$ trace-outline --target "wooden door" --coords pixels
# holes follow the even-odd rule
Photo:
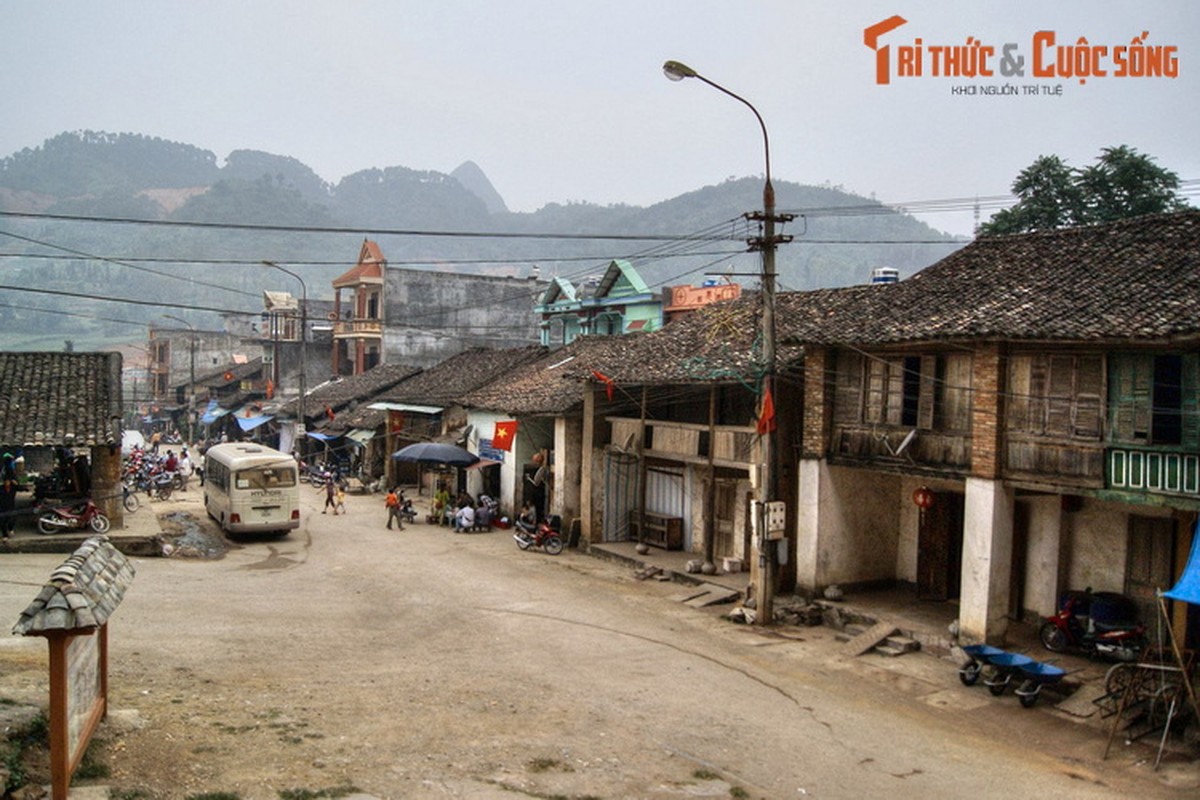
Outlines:
[[[960,594],[963,511],[963,495],[951,492],[935,492],[933,505],[921,512],[918,540],[917,599],[941,601],[957,598]]]
[[[1174,582],[1173,563],[1175,528],[1175,520],[1168,518],[1154,518],[1133,515],[1129,517],[1125,592],[1136,605],[1141,619],[1151,631],[1155,630],[1155,623],[1158,616],[1157,591],[1170,589]]]
[[[735,521],[739,510],[737,502],[737,484],[732,481],[716,480],[715,485],[714,546],[713,555],[716,560],[725,557],[737,557],[735,537]]]

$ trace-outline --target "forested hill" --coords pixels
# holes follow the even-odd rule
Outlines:
[[[141,134],[65,133],[0,160],[0,211],[194,224],[167,226],[0,216],[1,283],[108,297],[127,296],[241,310],[256,309],[264,284],[264,270],[245,268],[265,260],[290,263],[307,280],[312,297],[330,296],[329,282],[355,261],[364,235],[377,240],[392,266],[523,276],[536,263],[544,276],[560,274],[574,279],[600,272],[611,258],[629,258],[652,286],[698,280],[705,271],[751,273],[757,269],[757,255],[744,253],[744,239],[754,235],[740,215],[761,208],[761,178],[730,180],[646,207],[551,203],[533,213],[511,213],[478,165],[468,161],[451,175],[399,166],[364,169],[330,184],[295,158],[248,150],[234,150],[220,166],[214,152]],[[782,290],[864,283],[875,265],[895,266],[905,276],[947,255],[955,248],[949,237],[908,216],[889,211],[872,200],[837,190],[775,181],[778,209],[806,215],[785,228],[799,243],[780,248],[778,266]],[[79,317],[33,314],[29,296],[0,290],[0,322],[48,327],[51,332],[110,327],[99,321],[81,324]],[[663,236],[669,241],[575,238],[585,234]],[[48,294],[36,300],[45,307],[78,308],[79,303]],[[157,318],[161,311],[125,307],[119,317]],[[504,237],[432,236],[428,232],[497,233]],[[93,317],[113,317],[113,304],[95,303]],[[281,230],[222,229],[213,225],[274,226]],[[752,285],[752,276],[734,279]],[[226,291],[213,293],[214,282]]]

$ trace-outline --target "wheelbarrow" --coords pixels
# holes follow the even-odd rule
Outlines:
[[[1041,662],[1034,661],[1027,664],[1021,664],[1018,668],[1024,678],[1023,682],[1015,691],[1023,708],[1031,708],[1036,704],[1041,688],[1059,682],[1065,675],[1067,671],[1056,666]]]
[[[984,667],[989,665],[992,657],[1006,654],[1004,650],[985,644],[964,645],[961,649],[971,660],[959,667],[959,678],[964,685],[971,686],[977,683]]]
[[[984,681],[993,696],[1002,696],[1015,677],[1022,674],[1022,668],[1036,662],[1031,657],[1020,654],[1004,652],[989,659],[991,670],[985,677]]]

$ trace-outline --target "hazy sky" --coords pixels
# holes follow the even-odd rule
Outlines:
[[[253,149],[296,157],[330,182],[364,168],[396,165],[449,172],[469,158],[480,165],[513,211],[531,211],[551,202],[651,204],[728,178],[764,173],[761,131],[749,109],[694,79],[672,84],[661,73],[662,61],[676,58],[755,104],[770,134],[773,177],[779,180],[835,185],[891,203],[1003,195],[1019,171],[1041,154],[1059,154],[1073,166],[1087,166],[1103,147],[1128,143],[1186,179],[1200,179],[1200,16],[1194,0],[942,2],[928,0],[731,2],[699,0],[544,1],[264,0],[97,0],[82,2],[2,0],[0,12],[0,157],[34,146],[63,131],[87,129],[153,135],[214,151],[220,163],[233,149]],[[1057,53],[1034,42],[1039,30],[1053,33],[1056,44],[1107,48],[1066,53],[1109,73],[1086,78],[1033,75],[1035,55]],[[1145,49],[1117,51],[1137,39],[1175,62],[1177,77],[1117,77],[1120,62],[1140,71]],[[994,76],[935,76],[947,53],[980,53],[985,46],[996,51],[985,63]],[[906,21],[877,38],[887,52],[888,85],[877,83],[877,52],[864,44],[864,29],[897,15]],[[921,215],[944,231],[970,232],[970,213]],[[921,74],[899,75],[901,58],[919,53]],[[1001,69],[1004,45],[1012,45],[1007,72]]]

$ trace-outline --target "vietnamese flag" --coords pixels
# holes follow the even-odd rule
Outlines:
[[[496,422],[492,442],[492,447],[498,450],[507,451],[511,451],[512,446],[517,430],[518,422],[517,420]]]
[[[757,434],[763,435],[776,429],[775,410],[772,393],[769,385],[764,392],[760,414],[756,426]]]

